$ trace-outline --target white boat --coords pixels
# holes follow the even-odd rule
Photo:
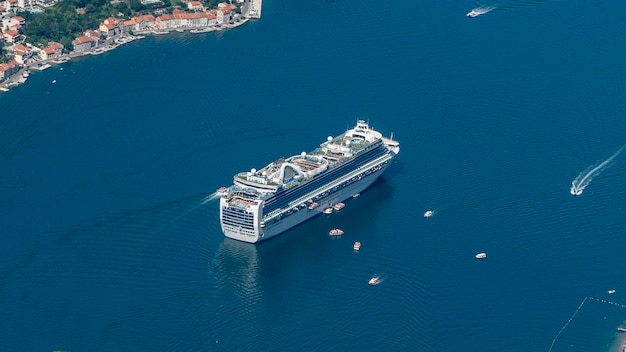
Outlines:
[[[360,196],[360,193],[357,193],[353,195],[352,198],[356,198]]]
[[[345,204],[341,202],[339,203],[338,203],[333,206],[334,210],[338,210],[336,211],[343,209],[345,206]]]
[[[361,246],[361,242],[358,242],[358,241],[354,243],[353,248],[355,251],[359,251]]]
[[[621,332],[626,332],[626,328],[622,327],[618,327],[617,330]]]
[[[327,214],[331,214],[333,212],[333,208],[331,207],[327,208],[323,211],[323,213],[329,215]]]
[[[329,235],[334,236],[340,236],[344,234],[344,231],[340,229],[336,228],[333,229],[329,231]]]
[[[617,291],[613,289],[609,290],[606,292],[609,294],[613,294]]]
[[[372,277],[369,281],[369,285],[372,286],[378,285],[381,282],[379,278],[377,277]]]
[[[431,210],[429,210],[425,212],[424,215],[425,218],[428,218],[434,215],[434,212]]]
[[[225,196],[227,194],[228,190],[226,187],[220,187],[218,190],[217,188],[216,195],[221,196]]]
[[[480,8],[475,8],[471,10],[471,11],[467,13],[467,17],[473,18],[483,14],[485,14],[495,9],[497,7],[478,7]]]
[[[570,190],[570,193],[575,196],[581,195],[583,193],[583,189],[582,188],[578,188],[573,185],[572,186]]]
[[[486,253],[482,252],[475,255],[476,259],[483,259],[487,257]]]

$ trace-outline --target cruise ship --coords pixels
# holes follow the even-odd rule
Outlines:
[[[365,120],[358,120],[356,126],[336,137],[329,136],[319,147],[311,152],[278,159],[259,170],[254,169],[236,174],[232,186],[220,189],[220,221],[222,230],[225,236],[236,240],[253,243],[269,239],[321,213],[326,209],[346,200],[363,191],[379,177],[399,153],[399,143],[391,138],[383,137],[381,133],[374,130]]]

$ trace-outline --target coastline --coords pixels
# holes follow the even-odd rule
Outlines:
[[[111,38],[104,45],[80,52],[73,51],[55,58],[44,60],[37,60],[22,66],[13,74],[0,82],[0,92],[7,92],[11,89],[25,83],[29,75],[35,71],[43,71],[55,65],[67,62],[75,58],[90,55],[98,55],[115,49],[138,39],[143,39],[148,35],[162,35],[171,33],[172,31],[180,33],[185,32],[196,33],[194,34],[226,30],[238,27],[246,23],[251,19],[260,19],[261,15],[262,0],[251,0],[243,4],[249,4],[238,18],[231,23],[227,23],[213,26],[203,27],[186,27],[161,29],[151,28],[141,31],[137,31],[132,34],[122,34],[116,37]]]

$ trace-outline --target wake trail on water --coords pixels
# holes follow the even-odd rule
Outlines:
[[[485,14],[497,9],[511,9],[550,3],[558,1],[559,0],[493,0],[489,1],[484,1],[478,2],[474,4],[474,8],[468,14],[469,17],[474,17]]]
[[[612,163],[621,153],[626,147],[626,145],[624,145],[607,159],[601,162],[595,164],[591,166],[581,173],[572,181],[572,185],[570,191],[571,195],[580,195],[595,177],[612,165]]]

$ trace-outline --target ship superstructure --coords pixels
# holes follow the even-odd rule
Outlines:
[[[362,120],[358,120],[355,127],[336,137],[331,136],[314,151],[276,160],[259,170],[254,169],[236,174],[232,186],[220,189],[220,220],[223,233],[227,237],[246,242],[257,242],[271,238],[320,213],[325,209],[358,194],[374,182],[382,173],[399,152],[399,143],[391,138],[384,137]]]

